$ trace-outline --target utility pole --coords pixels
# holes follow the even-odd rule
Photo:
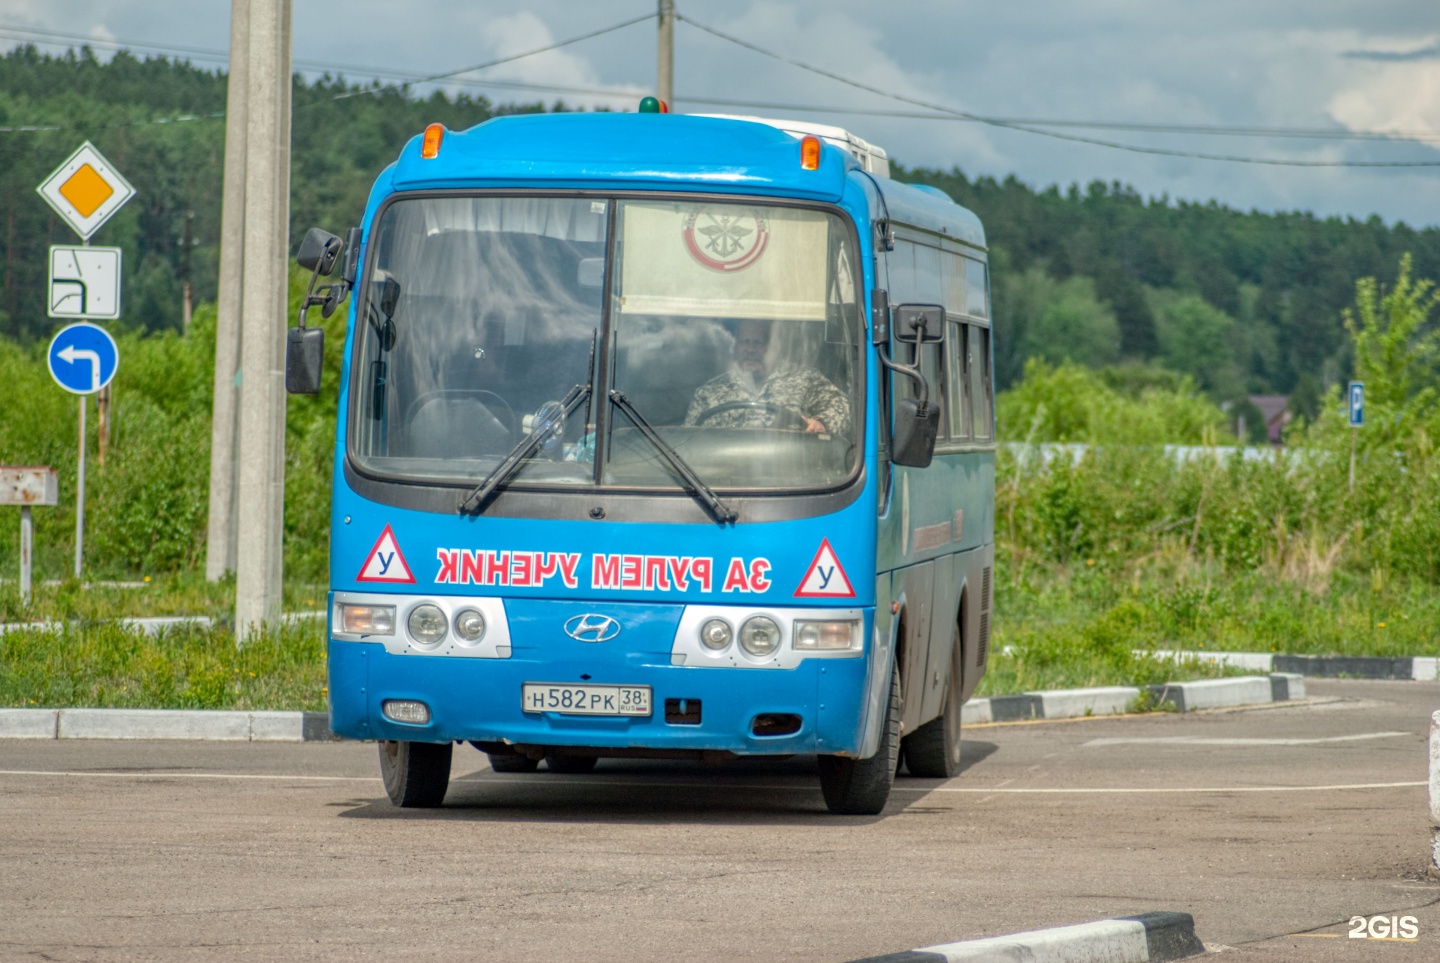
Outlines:
[[[244,261],[244,214],[250,0],[232,0],[231,34],[227,102],[215,362],[212,408],[212,433],[207,534],[206,578],[214,582],[236,567],[235,451],[239,389],[241,283]]]
[[[244,263],[241,281],[240,397],[236,558],[237,587],[235,625],[239,644],[261,630],[277,628],[281,614],[285,399],[283,372],[284,333],[288,306],[288,242],[292,0],[232,0],[249,8],[244,198]]]
[[[674,110],[673,93],[673,48],[675,15],[674,8],[674,0],[659,0],[657,72],[657,96],[670,110]]]

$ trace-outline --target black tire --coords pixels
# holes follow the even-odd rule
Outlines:
[[[549,771],[566,774],[581,774],[588,773],[594,770],[598,762],[598,757],[587,755],[557,754],[551,754],[544,757]]]
[[[960,694],[962,687],[962,651],[958,624],[952,641],[953,651],[945,701],[941,715],[917,728],[915,732],[903,738],[901,746],[907,768],[912,776],[928,778],[951,778],[959,773],[961,762],[961,713]]]
[[[893,784],[899,757],[899,732],[901,709],[899,674],[898,667],[892,669],[889,699],[878,749],[874,755],[866,759],[821,755],[818,760],[821,787],[827,807],[832,813],[846,815],[877,815],[884,809]]]
[[[487,754],[490,766],[493,771],[499,773],[528,773],[536,771],[540,761],[521,754]]]
[[[380,741],[379,745],[380,767],[387,794],[394,805],[406,808],[431,808],[440,806],[448,788],[453,747],[451,743],[437,744],[402,741]]]

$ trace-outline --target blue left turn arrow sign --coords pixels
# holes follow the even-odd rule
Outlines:
[[[114,340],[102,327],[88,323],[75,323],[64,328],[56,334],[50,345],[48,356],[49,371],[56,382],[67,391],[83,395],[98,392],[112,380],[118,367],[118,349]]]

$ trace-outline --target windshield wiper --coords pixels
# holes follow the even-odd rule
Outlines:
[[[665,459],[686,484],[687,490],[705,505],[720,523],[734,523],[738,517],[737,513],[723,502],[718,496],[694,471],[674,449],[662,438],[622,392],[611,389],[609,396],[611,402],[627,416],[646,439]]]
[[[576,384],[563,398],[551,416],[533,425],[531,434],[519,442],[492,471],[459,505],[459,513],[473,512],[478,515],[498,489],[505,484],[548,438],[556,426],[562,424],[581,403],[591,396],[592,386]]]

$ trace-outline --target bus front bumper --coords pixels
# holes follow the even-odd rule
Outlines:
[[[332,730],[347,738],[432,742],[465,741],[526,746],[776,755],[806,753],[856,755],[861,747],[869,659],[805,659],[789,670],[552,660],[444,658],[390,654],[381,643],[330,640],[328,652]],[[644,716],[581,715],[528,711],[521,705],[524,684],[649,686],[651,714]],[[398,723],[384,715],[383,705],[390,700],[421,702],[428,708],[429,721],[423,724]],[[793,726],[794,732],[764,734]]]

